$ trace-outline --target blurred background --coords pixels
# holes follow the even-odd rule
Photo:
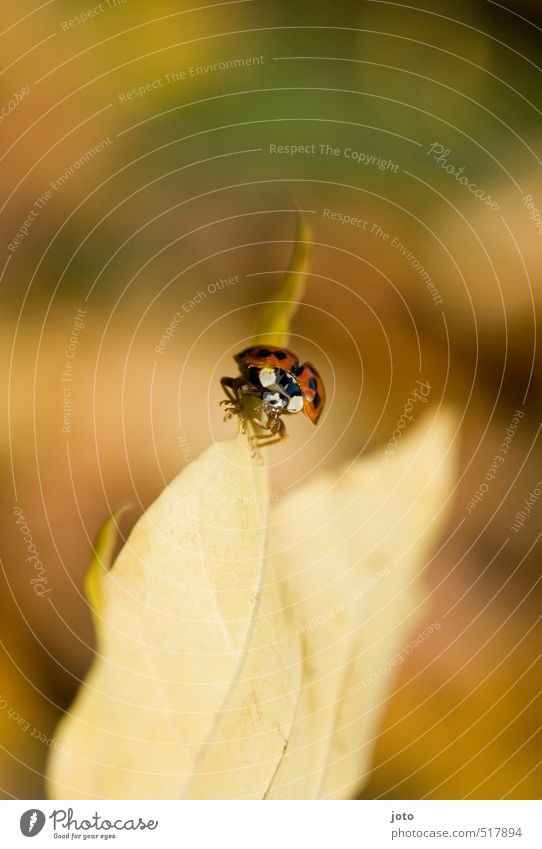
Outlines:
[[[293,203],[305,211],[315,237],[305,303],[297,314],[291,347],[320,367],[330,397],[328,413],[314,432],[306,420],[291,424],[287,443],[271,449],[272,481],[276,498],[314,472],[386,445],[417,379],[430,382],[432,407],[447,403],[457,407],[459,468],[449,528],[424,570],[427,621],[442,626],[402,663],[392,682],[363,796],[367,798],[539,798],[542,788],[540,716],[540,531],[542,371],[537,339],[542,293],[542,7],[534,2],[478,0],[403,2],[247,0],[208,4],[106,0],[101,3],[24,0],[2,10],[0,87],[1,249],[0,264],[2,417],[1,421],[0,788],[4,798],[40,798],[55,727],[92,660],[93,634],[81,583],[94,535],[109,510],[128,501],[134,509],[122,519],[125,534],[169,479],[213,440],[230,437],[235,427],[222,423],[220,376],[233,373],[232,355],[248,342],[256,304],[270,296],[288,265],[295,232]],[[487,476],[518,410],[522,414],[497,468]]]

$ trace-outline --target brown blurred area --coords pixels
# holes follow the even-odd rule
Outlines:
[[[233,369],[231,355],[247,342],[257,303],[269,297],[288,266],[294,237],[293,202],[305,210],[315,237],[305,302],[296,317],[291,347],[320,366],[331,398],[321,426],[292,422],[288,441],[272,450],[272,482],[278,496],[319,470],[386,445],[417,379],[430,382],[432,410],[445,403],[458,411],[458,476],[447,531],[423,572],[428,595],[424,619],[442,626],[402,663],[391,685],[364,798],[539,798],[542,787],[540,760],[540,543],[542,500],[535,502],[519,531],[512,524],[542,477],[541,447],[542,373],[537,335],[542,295],[541,236],[524,198],[542,210],[541,10],[535,3],[437,2],[320,4],[253,1],[192,10],[194,3],[112,4],[84,22],[68,23],[90,8],[63,0],[37,7],[25,1],[2,12],[1,108],[26,86],[30,89],[1,121],[0,358],[4,404],[1,422],[0,790],[4,798],[40,798],[54,727],[91,662],[94,638],[81,584],[96,530],[110,510],[129,501],[134,509],[121,520],[124,533],[173,476],[212,441],[232,435],[232,425],[221,422],[219,378]],[[428,149],[438,143],[449,162],[499,204],[494,211],[436,162]],[[40,597],[31,582],[37,573],[13,509],[21,510],[45,573],[47,593]],[[486,478],[517,409],[524,415],[493,478]],[[189,73],[191,69],[249,57],[263,62]],[[270,145],[316,147],[316,153],[271,153]],[[161,349],[164,335],[177,314],[182,316]],[[347,150],[374,158],[360,165]],[[11,246],[33,211],[25,236]],[[469,511],[482,483],[488,489]]]

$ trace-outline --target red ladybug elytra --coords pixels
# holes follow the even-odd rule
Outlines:
[[[261,404],[255,411],[261,416],[252,415],[247,418],[268,432],[255,438],[267,444],[279,441],[286,437],[286,429],[280,417],[284,414],[295,414],[303,411],[315,425],[318,421],[325,405],[325,391],[322,379],[314,367],[308,363],[300,364],[296,355],[284,348],[268,345],[255,345],[244,350],[234,357],[241,374],[238,378],[225,377],[220,380],[228,399],[220,403],[228,405],[226,418],[243,411],[243,395],[259,398]]]

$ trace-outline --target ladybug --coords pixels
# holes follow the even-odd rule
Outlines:
[[[325,390],[321,377],[313,366],[308,363],[300,364],[298,357],[287,349],[269,345],[257,345],[246,348],[234,357],[241,375],[235,378],[227,377],[221,378],[221,384],[227,396],[221,403],[227,405],[226,419],[238,413],[243,413],[244,422],[249,421],[268,432],[253,438],[261,443],[271,444],[287,437],[286,428],[280,416],[296,414],[303,411],[313,423],[317,424],[325,404]],[[261,403],[253,407],[248,416],[244,414],[244,396],[257,398]]]

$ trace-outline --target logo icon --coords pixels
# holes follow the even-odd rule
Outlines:
[[[44,827],[46,818],[44,813],[38,809],[30,809],[23,813],[20,819],[20,827],[22,834],[28,837],[32,837],[38,834]]]

